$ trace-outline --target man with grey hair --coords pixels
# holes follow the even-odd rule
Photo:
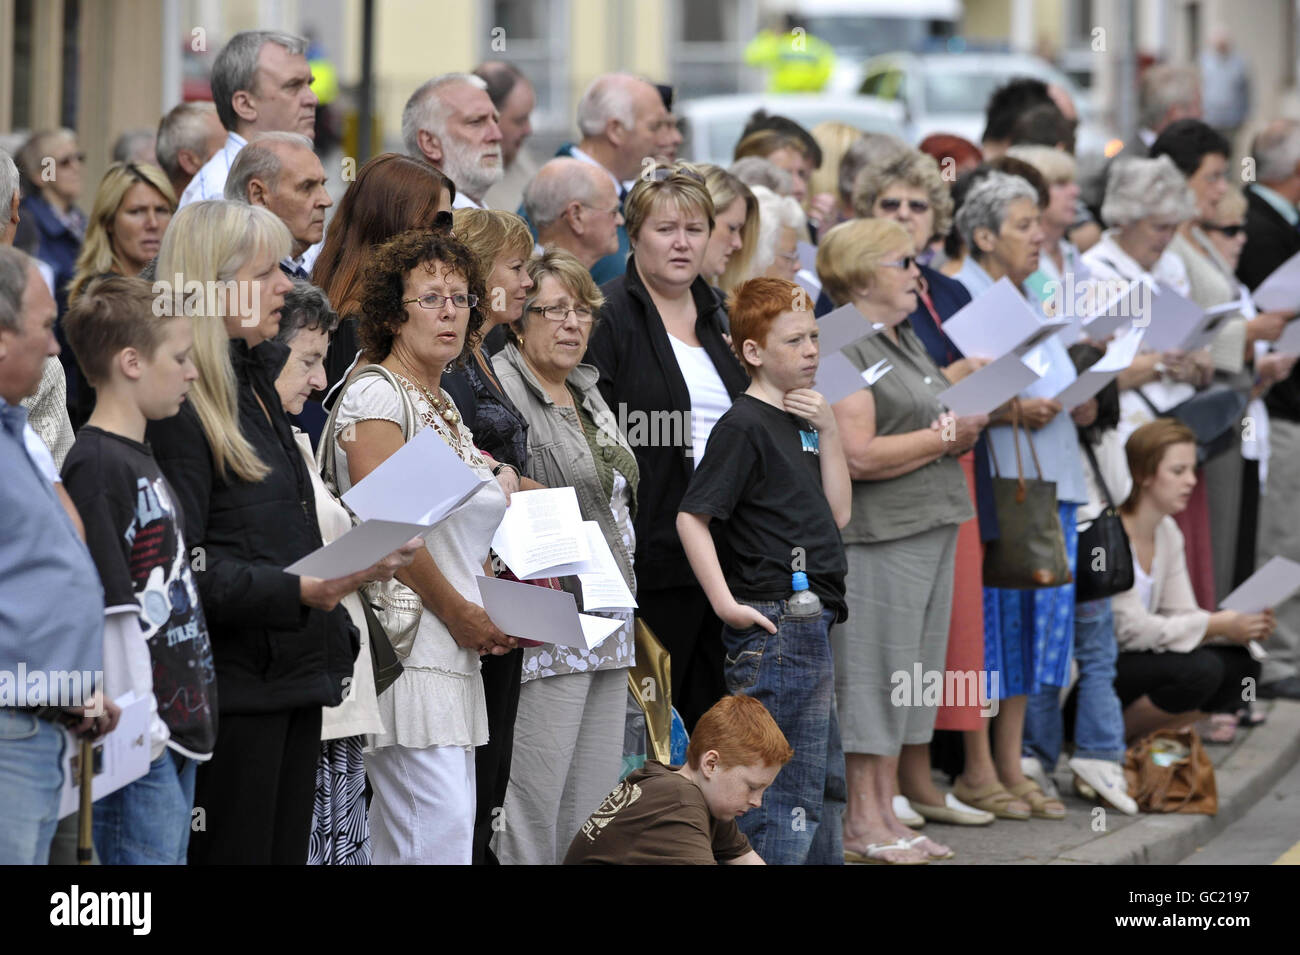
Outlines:
[[[197,101],[178,104],[161,119],[157,132],[155,151],[159,165],[167,175],[177,196],[183,195],[190,182],[203,166],[226,142],[226,133],[211,102]]]
[[[528,221],[536,228],[538,247],[563,249],[572,253],[589,270],[601,259],[618,251],[619,241],[618,232],[623,223],[620,200],[610,178],[591,165],[569,157],[557,157],[544,164],[524,192],[523,202]]]
[[[222,198],[226,178],[237,154],[255,134],[276,131],[296,132],[314,138],[317,98],[311,89],[313,77],[305,55],[308,43],[302,38],[282,31],[259,31],[238,32],[218,54],[212,70],[211,85],[217,114],[228,135],[225,144],[199,170],[180,197],[179,207],[194,201]]]
[[[649,160],[652,165],[658,152],[656,146],[673,120],[657,88],[642,78],[628,73],[610,73],[599,76],[588,86],[577,106],[577,124],[582,137],[578,144],[564,144],[556,155],[572,157],[602,169],[614,185],[622,202]],[[619,226],[619,251],[600,259],[590,271],[599,285],[624,273],[630,248],[625,229]]]
[[[28,674],[18,682],[19,694],[0,703],[0,805],[4,805],[5,823],[0,828],[0,864],[46,864],[56,829],[63,785],[64,725],[96,737],[112,730],[120,712],[106,702],[100,717],[85,716],[93,687],[85,685],[79,675],[103,673],[103,593],[95,566],[49,475],[48,455],[33,454],[22,400],[36,391],[47,359],[59,353],[53,330],[57,312],[55,302],[30,256],[18,250],[0,245],[0,511],[7,523],[0,541],[0,674]],[[77,693],[80,698],[64,698],[63,693]],[[65,677],[76,674],[76,687]]]
[[[1257,134],[1251,146],[1256,181],[1247,186],[1246,242],[1238,262],[1237,276],[1252,290],[1300,249],[1300,121],[1275,120]],[[1288,377],[1274,384],[1264,396],[1268,415],[1269,464],[1259,507],[1257,552],[1259,564],[1277,555],[1300,561],[1300,512],[1295,504],[1300,498],[1300,378],[1294,368]],[[1300,699],[1300,599],[1293,598],[1275,608],[1277,628],[1264,645],[1269,655],[1264,659],[1258,691],[1260,697]]]
[[[1139,84],[1139,121],[1141,126],[1137,134],[1147,149],[1168,125],[1180,119],[1201,119],[1202,107],[1199,77],[1195,68],[1181,64],[1158,64],[1147,69]]]
[[[488,190],[502,179],[504,168],[502,159],[500,117],[487,92],[487,85],[481,77],[465,73],[447,73],[433,78],[419,87],[406,102],[402,118],[402,135],[408,154],[417,159],[422,157],[450,178],[457,185],[453,208],[486,208],[483,199]]]
[[[504,174],[502,179],[488,191],[484,199],[489,208],[513,211],[520,205],[524,188],[538,171],[538,164],[524,147],[524,141],[532,135],[531,115],[536,106],[536,91],[529,79],[514,65],[505,61],[485,61],[472,71],[487,83],[486,91],[498,111],[502,140],[501,145]]]
[[[158,165],[156,153],[156,131],[152,129],[137,129],[124,132],[116,139],[112,152],[113,162],[132,162]]]
[[[11,156],[5,150],[0,150],[0,245],[11,245],[20,219],[19,206],[21,201],[19,172]]]
[[[301,134],[288,132],[262,133],[241,150],[230,169],[225,185],[225,199],[267,208],[284,222],[293,240],[289,257],[280,262],[280,267],[289,277],[304,280],[310,276],[302,258],[309,248],[322,241],[325,227],[325,211],[334,204],[325,188],[326,178],[322,164],[312,148],[312,142]]]

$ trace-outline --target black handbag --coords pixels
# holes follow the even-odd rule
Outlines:
[[[404,668],[393,647],[387,633],[379,621],[366,595],[362,592],[359,596],[368,631],[369,650],[371,657],[376,696],[380,695],[400,677]]]
[[[1028,442],[1038,477],[1030,479],[1024,478],[1020,447],[1020,430],[1019,401],[1012,401],[1012,435],[1016,450],[1017,478],[1001,478],[992,440],[988,442],[994,472],[992,486],[1000,537],[987,543],[983,565],[983,582],[986,587],[1019,590],[1059,587],[1072,581],[1058,509],[1055,482],[1044,480],[1031,435]]]
[[[1233,431],[1238,425],[1248,403],[1248,398],[1237,390],[1223,383],[1214,383],[1162,414],[1139,387],[1137,394],[1157,417],[1171,417],[1188,426],[1197,436],[1197,467],[1232,448],[1235,444]]]
[[[1080,602],[1103,599],[1129,590],[1134,586],[1134,571],[1129,539],[1107,485],[1102,475],[1091,444],[1086,439],[1081,441],[1094,474],[1106,500],[1106,507],[1084,530],[1079,531],[1076,585],[1076,600]]]

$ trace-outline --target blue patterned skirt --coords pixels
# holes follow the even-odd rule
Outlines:
[[[998,675],[995,695],[998,699],[1036,693],[1047,687],[1064,687],[1069,679],[1074,627],[1075,586],[1071,583],[1061,587],[1029,590],[1009,590],[985,587],[983,593],[985,636],[985,669]],[[1078,536],[1075,519],[1078,504],[1058,502],[1058,511],[1065,538],[1067,557],[1071,572],[1076,573]]]
[[[366,776],[363,754],[364,738],[359,735],[322,741],[317,770],[308,865],[371,865],[371,853],[365,799]]]

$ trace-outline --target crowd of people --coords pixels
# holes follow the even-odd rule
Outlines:
[[[404,151],[369,158],[336,198],[313,141],[316,99],[301,37],[253,30],[235,35],[213,62],[213,104],[181,104],[106,172],[83,215],[82,152],[70,130],[37,131],[0,174],[0,671],[103,673],[77,701],[43,690],[0,702],[0,863],[69,861],[77,817],[58,816],[69,740],[104,737],[132,701],[148,701],[149,771],[93,805],[94,850],[102,863],[930,863],[954,852],[916,828],[1065,817],[1055,778],[1063,756],[1078,793],[1129,814],[1139,810],[1121,772],[1126,748],[1159,729],[1190,727],[1220,743],[1256,720],[1252,693],[1300,699],[1300,605],[1252,614],[1212,609],[1265,558],[1299,555],[1300,379],[1277,342],[1298,311],[1259,311],[1249,293],[1300,247],[1300,122],[1274,120],[1250,144],[1257,179],[1239,188],[1229,139],[1202,120],[1194,72],[1154,66],[1142,80],[1144,139],[1110,163],[1100,192],[1080,180],[1073,154],[1074,107],[1063,90],[1018,78],[992,95],[983,143],[933,135],[917,147],[835,121],[812,128],[760,111],[746,125],[729,168],[681,161],[672,90],[626,73],[597,76],[577,104],[577,139],[541,165],[527,156],[533,85],[508,62],[432,78],[411,94],[400,121]],[[1038,379],[991,414],[951,415],[940,395],[988,363],[957,348],[944,323],[1004,279],[1040,315],[1076,319],[1062,285],[1156,279],[1207,309],[1235,303],[1203,350],[1144,352],[1094,397],[1068,408],[1055,399],[1109,344],[1054,334],[1025,357]],[[477,578],[512,575],[491,548],[514,494],[571,487],[584,522],[594,522],[637,606],[599,612],[618,627],[594,648],[557,647],[501,630],[484,609]],[[354,526],[341,497],[428,428],[486,485],[440,523],[363,570],[330,580],[284,570]],[[1024,524],[999,506],[994,484],[1022,465],[1052,486],[1067,570],[1014,587],[987,573],[989,554],[1016,550]],[[643,692],[629,672],[654,651],[671,661],[671,702],[691,740],[679,768],[648,758]],[[831,404],[817,389],[820,317],[849,304],[875,331],[841,348],[863,386]],[[1085,600],[1086,534],[1107,513],[1119,519],[1131,551],[1132,585]],[[898,689],[924,673],[948,688],[935,697]],[[576,575],[529,583],[584,597]]]

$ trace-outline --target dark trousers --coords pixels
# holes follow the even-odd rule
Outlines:
[[[1211,713],[1235,713],[1243,705],[1244,679],[1259,680],[1260,666],[1243,646],[1203,645],[1188,653],[1120,652],[1117,662],[1115,688],[1122,704],[1126,706],[1145,695],[1161,710],[1172,714],[1195,711]]]
[[[643,590],[637,592],[638,614],[649,626],[671,657],[672,700],[688,731],[692,733],[698,718],[727,693],[723,672],[722,623],[713,612],[703,589],[696,586]]]
[[[523,651],[518,649],[500,656],[486,656],[482,658],[481,676],[483,681],[488,721],[489,741],[475,749],[476,811],[473,836],[472,863],[476,865],[496,865],[500,862],[489,847],[494,823],[500,814],[509,781],[515,722],[520,698]]]
[[[260,864],[303,865],[307,863],[317,768],[320,751],[321,706],[314,706],[265,714],[219,714],[217,741],[212,759],[198,767],[195,785],[195,809],[188,855],[189,864]]]
[[[1258,530],[1260,495],[1259,462],[1242,458],[1243,471],[1242,488],[1238,526],[1237,546],[1232,587],[1237,587],[1255,571]]]

